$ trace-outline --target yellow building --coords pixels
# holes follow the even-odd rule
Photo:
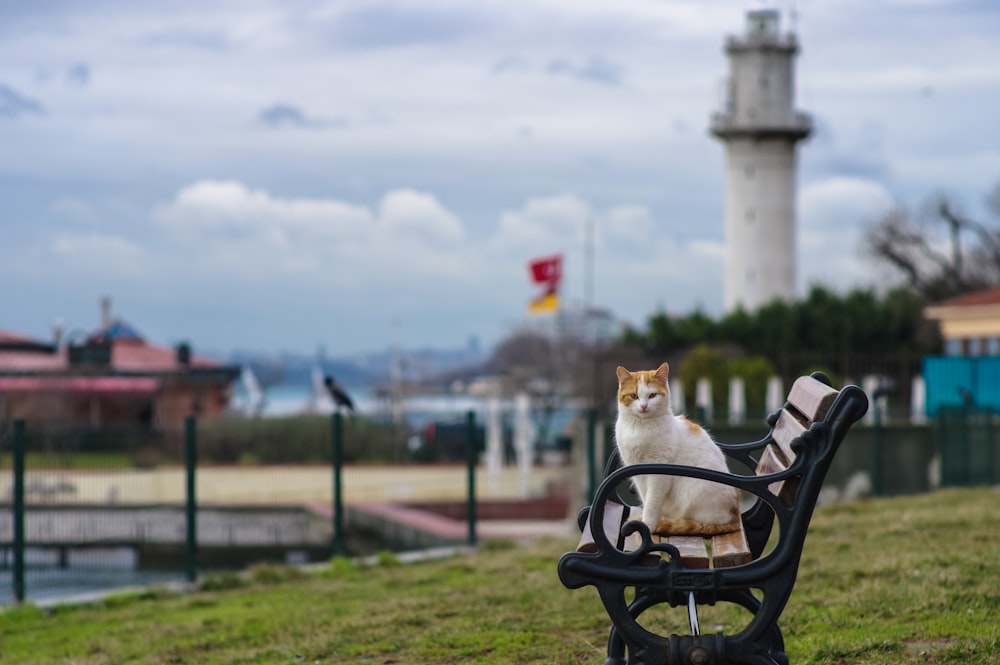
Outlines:
[[[926,317],[938,321],[944,341],[945,354],[951,356],[1000,356],[1000,286],[948,299],[928,307],[924,311]]]

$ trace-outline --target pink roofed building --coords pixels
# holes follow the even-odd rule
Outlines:
[[[229,407],[232,385],[240,373],[239,368],[194,355],[187,344],[170,347],[152,344],[121,318],[109,318],[106,306],[101,329],[79,340],[47,342],[0,329],[0,421],[22,418],[30,423],[96,427],[115,425],[137,425],[152,428],[177,427],[188,414],[209,419],[220,415]]]

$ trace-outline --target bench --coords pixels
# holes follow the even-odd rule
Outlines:
[[[647,464],[621,467],[615,454],[592,502],[580,515],[582,535],[577,550],[563,555],[558,564],[559,579],[568,589],[595,586],[612,623],[605,665],[702,665],[715,664],[788,665],[782,635],[777,623],[794,586],[806,533],[823,481],[839,445],[853,424],[867,412],[868,398],[856,385],[836,391],[822,372],[796,379],[784,406],[766,419],[771,431],[760,441],[742,444],[718,444],[733,466],[745,468],[744,474],[667,464]],[[634,498],[630,498],[630,477],[643,474],[684,475],[739,487],[750,506],[742,512],[741,530],[712,537],[657,537],[639,520]],[[696,607],[719,602],[734,603],[749,611],[753,618],[736,634],[700,634]],[[641,614],[663,603],[687,608],[690,634],[661,636],[639,624]],[[779,539],[768,547],[774,523],[778,524]]]

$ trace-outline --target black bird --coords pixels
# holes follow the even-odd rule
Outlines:
[[[349,412],[354,413],[355,411],[353,403],[347,393],[337,384],[332,376],[327,375],[324,379],[324,383],[334,402],[337,409],[346,408]]]

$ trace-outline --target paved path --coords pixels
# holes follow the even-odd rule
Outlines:
[[[25,474],[26,500],[29,504],[182,504],[185,496],[185,474],[181,467],[152,469],[30,471]],[[199,467],[196,478],[196,495],[199,504],[298,505],[332,502],[332,470],[325,466]],[[343,497],[346,504],[366,502],[465,499],[467,490],[467,471],[463,465],[415,465],[399,466],[349,465],[342,470]],[[572,467],[542,467],[534,468],[526,482],[515,467],[508,467],[493,476],[480,467],[476,472],[477,497],[481,499],[538,497],[547,495],[549,484],[567,482]],[[12,481],[9,473],[0,475],[0,496],[11,497]]]

